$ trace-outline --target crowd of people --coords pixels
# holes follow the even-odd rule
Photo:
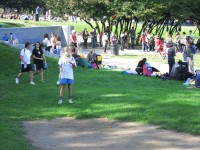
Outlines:
[[[59,55],[59,59],[58,63],[59,67],[59,83],[61,86],[60,91],[60,95],[59,99],[58,104],[62,104],[62,99],[64,91],[66,85],[68,85],[68,89],[69,103],[73,103],[72,98],[72,85],[74,82],[73,70],[77,65],[79,66],[91,68],[99,68],[99,66],[102,62],[101,56],[94,53],[94,50],[89,51],[86,60],[78,53],[77,44],[77,37],[76,32],[77,31],[73,30],[70,39],[70,46],[62,49],[61,37],[55,34],[56,33],[51,33],[51,37],[49,39],[48,33],[44,34],[44,38],[43,43],[37,42],[34,44],[34,48],[32,51],[30,50],[31,44],[30,42],[25,43],[25,48],[20,51],[20,70],[18,75],[16,79],[16,84],[19,84],[21,78],[25,72],[29,72],[30,76],[30,84],[34,85],[34,76],[38,74],[40,75],[41,81],[43,83],[45,82],[44,77],[44,70],[46,69],[47,65],[46,59],[43,51],[42,46],[45,45],[45,50]],[[185,33],[181,43],[181,39],[179,33],[176,33],[175,44],[172,39],[172,38],[168,32],[164,42],[164,46],[162,46],[162,40],[157,36],[154,37],[155,47],[155,53],[165,50],[165,54],[168,58],[169,70],[169,75],[175,63],[175,58],[177,50],[183,52],[183,60],[188,63],[190,73],[194,74],[194,55],[196,52],[196,47],[194,43],[194,35],[190,32],[191,34],[187,36]],[[160,71],[153,67],[148,64],[146,57],[139,62],[137,66],[136,71],[139,75],[148,73],[148,69],[151,67],[151,72],[158,72]],[[116,44],[118,39],[114,33],[111,34],[108,30],[102,34],[102,43],[101,43],[104,47],[104,53],[107,49],[107,45],[111,43]],[[88,36],[92,36],[92,48],[95,48],[97,40],[96,30],[95,29],[90,33],[85,29],[83,33],[84,47],[87,48],[87,42]],[[149,49],[149,45],[146,41],[150,41],[150,36],[148,32],[141,34],[142,46],[143,50]],[[6,35],[3,38],[3,40],[13,44],[15,39],[13,33],[10,33],[10,36]],[[135,35],[134,31],[131,35],[132,46],[134,47],[134,41]],[[33,57],[34,68],[32,68],[31,61]],[[147,73],[144,72],[144,65],[146,65]],[[124,37],[123,32],[120,37],[120,39]],[[121,41],[122,46],[124,41]]]

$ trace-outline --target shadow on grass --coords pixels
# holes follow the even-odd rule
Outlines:
[[[23,24],[17,23],[5,22],[1,22],[0,24],[4,26],[6,28],[20,27],[25,27],[25,25]]]
[[[182,82],[174,81],[161,81],[158,79],[152,77],[148,77],[129,75],[122,75],[121,72],[111,71],[96,70],[84,68],[77,68],[74,70],[75,78],[75,83],[73,86],[73,98],[74,104],[70,105],[67,102],[67,90],[63,98],[64,102],[63,105],[58,105],[57,102],[59,98],[59,87],[56,86],[56,82],[58,78],[58,71],[57,60],[49,58],[47,58],[48,66],[48,70],[44,72],[45,84],[40,83],[40,76],[35,76],[34,80],[37,84],[32,87],[29,83],[29,77],[26,73],[19,84],[15,84],[15,79],[19,70],[19,51],[15,50],[3,45],[0,45],[0,49],[1,53],[0,58],[0,89],[1,93],[0,102],[0,111],[1,121],[0,125],[1,139],[7,139],[10,141],[15,141],[8,146],[3,143],[3,146],[11,149],[20,143],[19,132],[22,136],[20,121],[28,120],[49,119],[66,116],[78,118],[104,118],[131,121],[146,124],[155,124],[163,128],[200,135],[200,120],[198,116],[200,116],[200,101],[198,101],[200,95],[198,89],[188,89],[182,85]],[[12,130],[14,132],[5,132],[8,130]]]

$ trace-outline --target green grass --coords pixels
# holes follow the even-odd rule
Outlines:
[[[12,27],[23,27],[40,26],[46,26],[59,25],[74,26],[74,27],[79,33],[83,32],[84,28],[86,28],[90,31],[91,31],[91,27],[86,23],[83,21],[79,21],[78,23],[70,22],[72,21],[64,22],[41,21],[38,22],[30,20],[16,20],[4,19],[0,19],[0,24],[5,25],[3,26],[7,28]],[[188,33],[189,35],[189,30],[193,30],[193,33],[196,29],[196,27],[188,26],[183,26],[182,28],[181,35],[182,37],[182,32],[185,31],[187,35]],[[137,29],[136,34],[137,32],[138,34],[142,27],[142,24],[138,24],[138,25]],[[198,30],[197,30],[194,35],[196,40],[197,38],[198,40],[199,34]],[[163,32],[163,37],[165,37],[166,33],[166,31]],[[114,32],[115,28],[115,26],[113,29]],[[155,35],[155,30],[153,32]],[[175,32],[173,36],[174,38],[175,34]]]
[[[1,93],[0,102],[0,149],[13,150],[32,150],[34,149],[24,137],[22,127],[22,121],[27,120],[49,119],[57,117],[64,117],[68,116],[76,118],[103,118],[123,120],[145,124],[152,124],[160,126],[162,128],[199,135],[200,135],[200,103],[199,98],[200,94],[198,89],[188,89],[182,85],[182,82],[176,81],[160,81],[159,79],[141,76],[123,75],[119,72],[98,70],[83,68],[76,68],[74,72],[75,74],[75,83],[73,87],[73,92],[74,104],[70,105],[67,102],[67,97],[65,92],[64,100],[65,100],[63,105],[58,105],[57,102],[59,95],[59,89],[56,85],[58,74],[57,60],[48,58],[48,69],[45,73],[45,84],[40,83],[39,75],[35,77],[36,86],[30,85],[29,82],[28,74],[25,74],[19,85],[14,84],[19,68],[18,51],[7,46],[0,45],[0,72],[0,89]]]
[[[78,32],[83,32],[84,28],[86,28],[90,31],[91,31],[91,27],[89,25],[82,21],[77,22],[79,23],[70,22],[72,21],[64,22],[56,22],[40,21],[38,22],[30,20],[16,20],[4,19],[0,19],[0,24],[2,24],[5,28],[16,27],[25,27],[42,26],[46,26],[59,25],[74,26],[74,27],[77,31]]]

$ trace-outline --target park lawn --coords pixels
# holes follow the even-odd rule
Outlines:
[[[70,26],[74,26],[74,27],[77,31],[78,32],[84,32],[82,31],[86,28],[90,31],[91,31],[91,27],[89,25],[82,21],[77,22],[79,23],[70,22],[72,21],[65,22],[61,22],[45,21],[41,21],[37,22],[32,20],[18,20],[4,19],[0,19],[0,25],[1,23],[4,27],[8,28],[13,27],[26,27],[43,26],[53,26],[57,25],[59,26],[63,25]]]
[[[150,124],[157,125],[163,128],[176,131],[200,135],[200,103],[199,98],[200,94],[198,89],[188,89],[182,85],[182,82],[178,81],[162,81],[156,78],[130,75],[122,75],[121,72],[104,70],[99,70],[83,68],[76,68],[74,72],[75,74],[75,83],[73,87],[73,96],[74,104],[70,105],[67,102],[67,97],[65,94],[63,106],[57,104],[59,92],[59,87],[55,86],[58,76],[57,60],[51,58],[47,58],[48,62],[48,69],[45,73],[45,79],[46,83],[42,84],[38,75],[35,78],[36,85],[30,85],[28,76],[26,73],[19,84],[15,84],[15,79],[19,70],[19,58],[18,60],[19,51],[4,45],[0,45],[0,49],[1,53],[0,58],[0,89],[1,93],[0,102],[0,149],[13,150],[32,150],[34,149],[24,137],[22,121],[28,120],[51,119],[57,117],[73,117],[78,119],[85,118],[104,118],[135,122],[142,124]]]
[[[0,24],[5,25],[3,26],[7,28],[12,27],[25,27],[42,26],[46,26],[59,25],[74,26],[74,29],[77,30],[78,33],[82,33],[85,28],[87,28],[89,31],[90,33],[91,29],[91,28],[88,24],[83,21],[78,21],[78,23],[70,22],[72,21],[62,22],[45,21],[41,21],[37,22],[32,20],[18,20],[4,19],[0,19]],[[199,35],[199,33],[197,29],[196,31],[196,27],[192,26],[183,26],[181,31],[180,34],[182,37],[182,32],[185,31],[189,36],[189,31],[192,30],[193,32],[195,31],[194,35],[196,40],[198,39]],[[142,26],[142,24],[138,24],[137,30],[136,32],[136,36],[139,36],[141,35],[138,35],[140,30],[141,30]],[[166,32],[168,31],[164,30],[163,35],[162,37],[164,38],[166,34]],[[155,35],[155,28],[152,33],[152,36]],[[115,26],[113,29],[114,32],[115,28]],[[95,23],[93,22],[92,24],[94,25]],[[175,34],[175,32],[173,36],[174,38]]]

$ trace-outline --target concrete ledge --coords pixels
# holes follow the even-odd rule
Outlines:
[[[60,36],[61,36],[62,44],[64,46],[69,44],[70,42],[70,37],[71,33],[74,28],[73,26],[49,26],[47,27],[39,27],[21,28],[0,28],[0,39],[2,38],[4,34],[8,34],[12,33],[17,36],[18,42],[18,43],[23,44],[27,42],[33,43],[38,42],[42,42],[44,38],[44,34],[48,32],[49,38],[52,32],[53,32]]]

